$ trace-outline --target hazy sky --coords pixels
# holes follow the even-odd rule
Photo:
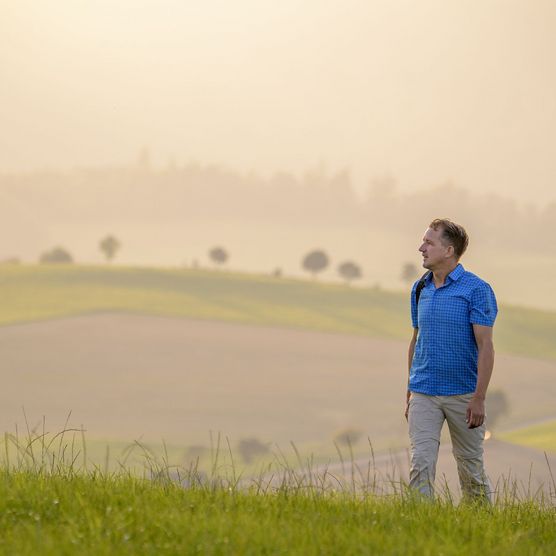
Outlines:
[[[149,146],[155,162],[165,164],[171,156],[177,161],[219,162],[246,171],[253,169],[266,175],[279,168],[299,173],[323,160],[331,171],[348,165],[360,191],[371,176],[390,174],[398,179],[401,190],[419,189],[448,180],[478,191],[490,190],[541,203],[556,199],[556,0],[175,0],[0,0],[0,171],[25,170],[45,166],[65,168],[84,164],[126,163],[134,159],[142,146]]]

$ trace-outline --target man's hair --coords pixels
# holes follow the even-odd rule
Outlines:
[[[463,255],[467,248],[469,241],[467,233],[462,226],[453,222],[448,219],[435,219],[430,223],[429,227],[435,230],[442,229],[441,239],[443,242],[453,246],[456,259],[458,259]]]

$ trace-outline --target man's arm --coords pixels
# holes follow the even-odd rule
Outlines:
[[[478,348],[478,373],[476,390],[468,406],[466,419],[469,428],[474,428],[482,425],[485,417],[485,400],[488,387],[493,370],[494,362],[493,328],[476,324],[472,324],[475,338]]]
[[[417,341],[418,329],[414,327],[413,332],[413,336],[410,342],[408,352],[408,376],[407,391],[406,400],[405,417],[407,421],[408,415],[410,394],[409,385],[409,375],[413,359],[416,342]]]

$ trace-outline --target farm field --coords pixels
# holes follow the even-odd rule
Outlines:
[[[211,451],[210,431],[213,447],[220,433],[222,450],[226,452],[228,440],[237,457],[238,442],[254,438],[275,451],[286,452],[291,464],[296,459],[289,442],[294,442],[304,457],[313,454],[318,461],[338,460],[333,438],[345,429],[359,431],[361,438],[352,445],[355,458],[369,458],[369,439],[376,454],[406,447],[407,432],[402,410],[406,373],[406,343],[393,340],[274,327],[175,318],[109,314],[99,314],[0,327],[0,347],[9,377],[0,393],[0,418],[5,430],[12,433],[17,422],[20,437],[25,435],[24,408],[31,430],[61,431],[71,410],[70,427],[86,429],[87,452],[90,460],[103,465],[107,454],[112,463],[125,459],[135,440],[161,455],[165,449],[172,464],[186,465],[194,453],[207,465]],[[496,426],[496,436],[521,425],[554,416],[556,363],[499,354],[491,388],[505,391],[509,409]],[[133,452],[141,459],[143,448],[137,445]],[[516,466],[523,457],[516,451],[513,460]],[[507,453],[501,459],[506,465]]]
[[[27,429],[54,433],[62,430],[71,411],[68,427],[86,430],[87,458],[93,463],[113,469],[122,461],[140,465],[146,449],[181,466],[198,457],[201,464],[210,466],[211,448],[219,435],[223,448],[236,452],[240,441],[255,441],[274,452],[283,453],[291,465],[296,462],[292,441],[304,458],[312,456],[317,463],[339,459],[334,442],[342,432],[353,431],[359,439],[352,442],[353,457],[368,461],[370,448],[377,454],[392,452],[403,459],[407,441],[406,423],[402,415],[406,376],[407,326],[406,298],[403,294],[299,281],[204,271],[65,267],[1,267],[0,288],[6,301],[0,335],[4,383],[0,393],[0,421],[3,431],[24,436]],[[550,356],[553,314],[514,308],[501,308],[501,319],[507,318],[506,339],[519,332],[526,345],[506,347],[497,334],[497,361],[490,391],[504,391],[509,409],[495,424],[495,437],[549,452],[554,448],[549,437],[539,435],[536,445],[522,442],[524,436],[505,436],[517,428],[554,418],[556,361]],[[493,457],[505,464],[509,459],[522,474],[535,454],[517,447],[515,452],[500,451],[500,444]],[[536,344],[545,356],[530,357],[514,353],[531,351]],[[453,463],[448,453],[448,472],[454,485]],[[237,458],[249,472],[255,468]]]
[[[22,417],[22,406],[34,424],[47,415],[49,427],[61,428],[70,409],[73,424],[85,424],[91,436],[159,440],[164,437],[168,442],[206,442],[209,431],[219,431],[233,438],[249,436],[280,443],[318,441],[330,441],[335,433],[348,428],[359,429],[384,449],[406,436],[405,422],[401,416],[406,375],[406,343],[393,340],[281,328],[175,318],[108,314],[0,327],[0,348],[8,378],[0,392],[0,416],[5,425]],[[554,416],[556,362],[500,354],[497,361],[491,388],[504,390],[510,409],[497,426],[500,431]]]
[[[27,322],[88,313],[114,311],[154,315],[179,316],[208,320],[221,320],[252,324],[281,326],[403,340],[407,342],[411,329],[408,308],[408,294],[374,289],[254,275],[202,270],[60,265],[5,265],[0,267],[0,294],[3,300],[0,324]],[[496,327],[496,346],[498,351],[537,358],[556,358],[556,313],[502,305]]]

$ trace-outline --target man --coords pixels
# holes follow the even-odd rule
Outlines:
[[[414,332],[409,348],[409,375],[405,415],[408,420],[411,448],[410,486],[428,497],[432,497],[441,430],[445,420],[448,424],[462,491],[466,498],[490,500],[491,490],[483,465],[483,445],[485,429],[485,399],[494,364],[492,332],[497,310],[495,295],[489,284],[463,268],[459,261],[468,246],[468,236],[463,227],[447,219],[435,219],[428,227],[419,250],[423,257],[423,267],[429,270],[426,276],[414,284],[411,294],[411,313]]]

